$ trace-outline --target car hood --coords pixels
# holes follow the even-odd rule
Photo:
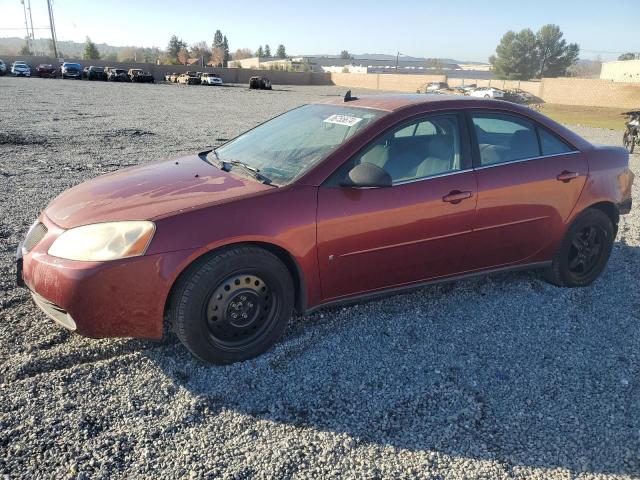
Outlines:
[[[87,224],[123,220],[149,220],[180,211],[197,208],[206,205],[219,203],[273,189],[275,188],[241,176],[223,171],[206,162],[197,155],[158,162],[122,170],[101,176],[83,183],[64,192],[51,202],[44,212],[50,220],[65,229]]]

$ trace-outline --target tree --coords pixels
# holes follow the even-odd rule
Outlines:
[[[544,26],[535,34],[529,29],[525,29],[517,33],[510,31],[505,34],[496,48],[496,54],[489,59],[497,76],[503,79],[527,80],[531,78],[544,76],[551,77],[566,75],[568,68],[575,64],[579,56],[579,46],[574,43],[569,44],[563,39],[563,35],[558,26],[549,24]]]
[[[256,51],[256,56],[259,57],[263,57],[265,56],[264,51],[261,45],[260,45]]]
[[[511,31],[505,33],[496,49],[496,54],[489,59],[498,78],[520,80],[527,80],[535,76],[539,65],[538,61],[535,34],[529,29],[524,29],[518,33]]]
[[[249,49],[245,48],[239,48],[234,52],[232,56],[233,60],[239,60],[253,57],[254,56],[253,52]]]
[[[276,57],[278,58],[282,58],[282,59],[286,58],[286,51],[284,45],[280,44],[277,49],[276,53]]]
[[[206,41],[201,41],[193,44],[190,48],[190,54],[192,58],[196,58],[204,60],[209,60],[212,54],[212,52]]]
[[[86,39],[83,52],[82,57],[85,60],[100,59],[100,54],[95,43],[93,43],[87,35]]]
[[[230,55],[228,41],[226,36],[224,36],[223,39],[223,47],[222,45],[223,51],[223,67],[227,67],[230,59]]]
[[[563,39],[563,34],[557,25],[549,24],[540,28],[536,35],[537,53],[540,65],[538,75],[541,77],[556,77],[566,75],[566,71],[570,67],[578,60],[579,54],[579,47],[576,43],[569,44]]]
[[[272,57],[270,47],[267,43],[265,46],[264,52],[264,56],[267,57]]]
[[[340,53],[340,58],[343,59],[350,59],[352,58],[350,53],[346,50],[342,50],[341,55]]]
[[[187,64],[190,57],[189,58],[189,53],[187,49],[183,47],[180,51],[179,51],[177,56],[179,61],[182,65],[186,65]]]
[[[215,50],[217,48],[223,48],[224,37],[223,36],[220,30],[219,29],[215,31],[214,36],[212,47],[212,50]]]
[[[18,55],[22,55],[31,56],[34,54],[31,50],[28,39],[25,36],[25,40],[18,52]]]
[[[619,61],[626,61],[631,60],[640,59],[640,54],[635,54],[631,52],[626,52],[628,53],[621,54],[618,58]]]
[[[181,50],[186,48],[187,44],[176,36],[177,35],[172,35],[169,41],[167,48],[167,58],[174,61],[178,60],[178,55]]]

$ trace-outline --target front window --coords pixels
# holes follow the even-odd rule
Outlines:
[[[377,110],[331,105],[319,105],[315,104],[299,107],[269,121],[244,134],[216,150],[220,160],[227,162],[241,162],[259,171],[277,185],[287,184],[308,171],[348,139],[385,113]]]

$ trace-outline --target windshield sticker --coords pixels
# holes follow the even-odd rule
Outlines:
[[[360,122],[363,118],[356,117],[345,115],[334,114],[324,120],[325,123],[329,123],[342,125],[350,127]]]

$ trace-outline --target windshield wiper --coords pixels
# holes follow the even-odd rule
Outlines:
[[[212,149],[209,153],[212,153],[218,165],[215,165],[222,170],[227,172],[231,171],[232,167],[237,167],[244,170],[256,179],[264,184],[271,185],[272,183],[271,179],[261,173],[259,169],[251,166],[243,162],[237,161],[238,160],[226,161],[221,159],[216,149]],[[207,153],[207,158],[209,161],[209,156]]]
[[[261,173],[260,174],[260,169],[251,166],[245,163],[235,160],[230,161],[221,161],[221,163],[230,165],[241,168],[253,175],[255,179],[256,179],[265,184],[271,184],[271,179]]]

